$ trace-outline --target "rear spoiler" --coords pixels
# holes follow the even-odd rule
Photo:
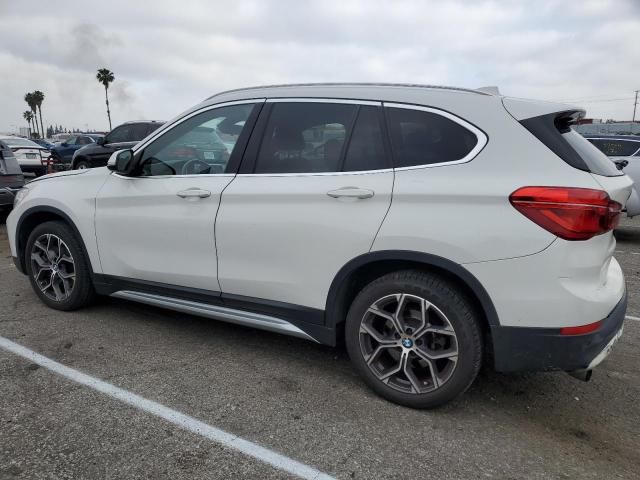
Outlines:
[[[550,114],[563,114],[565,113],[574,118],[574,121],[584,116],[585,112],[582,108],[572,105],[561,103],[541,101],[510,97],[503,97],[502,100],[505,108],[516,120],[521,121],[529,118],[538,117]]]

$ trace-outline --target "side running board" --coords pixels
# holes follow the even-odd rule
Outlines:
[[[214,305],[141,292],[122,290],[111,294],[112,297],[135,301],[180,312],[223,321],[301,338],[317,342],[314,338],[289,322],[275,317]]]

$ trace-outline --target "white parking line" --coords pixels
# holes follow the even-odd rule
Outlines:
[[[93,389],[106,395],[161,418],[175,425],[242,453],[274,467],[304,479],[325,480],[334,480],[334,478],[309,466],[247,440],[207,424],[194,418],[125,390],[52,360],[10,340],[0,336],[0,348],[22,357],[70,380]]]
[[[640,317],[632,316],[628,315],[624,318],[628,320],[640,321]]]

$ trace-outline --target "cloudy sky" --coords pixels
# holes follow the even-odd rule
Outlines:
[[[584,106],[593,118],[631,119],[634,90],[640,89],[640,0],[428,1],[323,0],[319,1],[167,0],[143,1],[113,0],[106,2],[78,1],[0,0],[0,131],[10,131],[25,125],[22,114],[27,108],[22,98],[26,92],[38,89],[46,94],[43,111],[45,125],[56,123],[69,127],[107,129],[103,87],[94,79],[97,68],[108,67],[117,77],[110,89],[113,125],[132,119],[167,119],[216,92],[236,87],[277,83],[339,81],[371,81],[440,84],[473,87],[498,84],[502,94],[572,102]]]

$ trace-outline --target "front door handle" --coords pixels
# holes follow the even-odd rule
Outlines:
[[[327,195],[333,198],[344,198],[365,199],[370,198],[374,196],[374,191],[372,190],[355,187],[345,187],[327,192]]]
[[[177,193],[177,196],[184,198],[206,198],[211,196],[211,192],[207,190],[199,188],[188,188],[190,189],[183,190]]]

